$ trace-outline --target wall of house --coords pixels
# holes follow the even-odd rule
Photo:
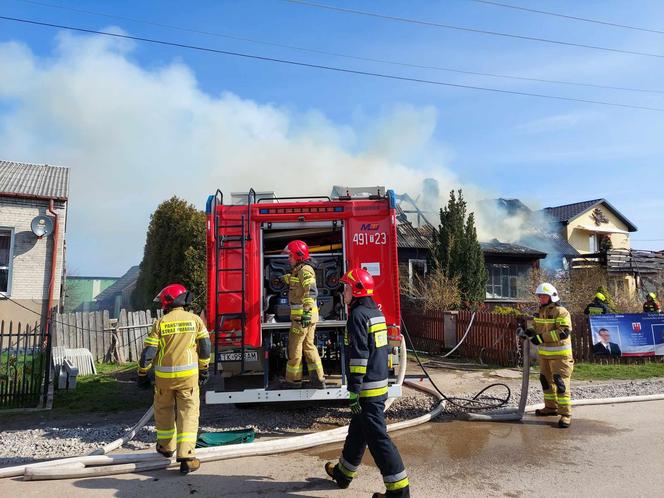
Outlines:
[[[31,323],[40,318],[36,313],[43,313],[47,302],[50,273],[51,256],[53,249],[53,235],[39,239],[31,232],[31,222],[36,216],[43,215],[52,216],[47,212],[48,201],[4,197],[0,197],[0,227],[12,229],[15,233],[11,259],[12,265],[8,296],[13,300],[33,311],[25,310],[15,303],[0,297],[0,320]],[[66,203],[56,201],[54,210],[59,215],[59,240],[54,290],[54,305],[58,305],[60,296],[65,253],[64,248],[66,212]]]
[[[67,277],[65,284],[65,293],[64,312],[97,310],[97,304],[94,299],[104,290],[116,282],[117,278],[74,277],[73,277]]]
[[[565,228],[565,235],[569,243],[581,253],[586,253],[590,252],[589,241],[589,236],[596,231],[617,230],[627,231],[628,227],[610,210],[604,205],[599,205],[600,209],[609,222],[598,226],[591,216],[594,210],[594,208],[583,213],[570,221]],[[613,248],[618,249],[630,249],[629,233],[625,234],[613,233],[611,237]]]

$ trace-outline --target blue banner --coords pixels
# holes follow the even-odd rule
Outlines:
[[[597,356],[611,356],[616,357],[664,355],[664,314],[654,313],[646,313],[642,314],[619,314],[593,315],[589,317],[593,344],[593,353]]]

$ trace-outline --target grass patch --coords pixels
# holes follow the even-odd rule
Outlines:
[[[98,374],[78,377],[76,389],[72,391],[55,391],[54,410],[62,412],[117,412],[149,407],[153,400],[152,390],[139,389],[135,382],[136,362],[121,365],[97,364]]]
[[[664,377],[664,363],[658,362],[649,362],[642,364],[622,364],[608,365],[588,363],[578,363],[574,365],[574,369],[572,377],[575,380],[626,380],[643,379],[657,377]]]

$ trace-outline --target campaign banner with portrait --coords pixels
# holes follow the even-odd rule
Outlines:
[[[597,356],[610,356],[614,357],[625,356],[645,356],[664,355],[664,314],[654,313],[644,313],[642,314],[617,314],[595,315],[590,316],[590,327],[593,343],[593,354]]]

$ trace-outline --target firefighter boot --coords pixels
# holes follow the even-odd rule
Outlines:
[[[171,458],[173,456],[174,452],[175,451],[170,451],[163,448],[158,442],[156,445],[156,451],[162,455],[167,458]]]
[[[336,483],[339,488],[344,489],[348,488],[351,482],[351,480],[342,473],[333,462],[327,462],[325,465],[325,470],[328,476],[332,478]]]
[[[571,424],[571,417],[567,416],[561,416],[558,422],[558,427],[561,428],[569,428]]]
[[[185,459],[177,459],[180,463],[180,473],[185,474],[196,471],[200,468],[200,461],[196,458],[187,458]]]
[[[309,385],[311,389],[326,389],[326,384],[324,379],[320,380],[315,372],[310,373],[310,380]]]
[[[543,408],[545,409],[536,409],[535,414],[537,416],[553,416],[557,415],[557,410],[553,410],[548,408]]]

